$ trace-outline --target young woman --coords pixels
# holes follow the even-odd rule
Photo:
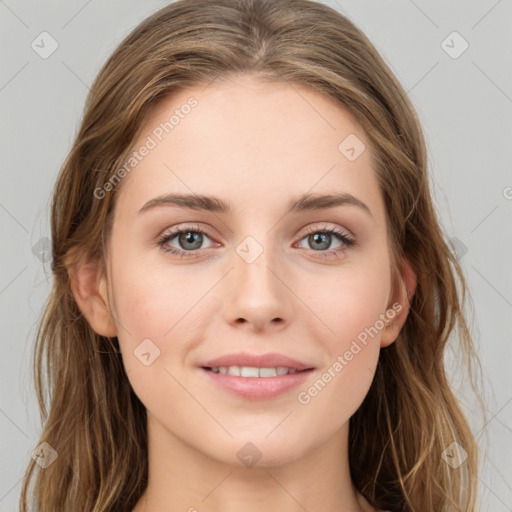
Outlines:
[[[21,510],[56,511],[241,511],[475,511],[478,448],[448,383],[443,361],[445,345],[454,332],[467,358],[475,355],[463,312],[465,286],[462,272],[446,241],[430,197],[425,146],[417,117],[401,86],[367,38],[349,20],[327,6],[307,0],[177,0],[142,22],[116,49],[91,87],[79,133],[59,176],[54,193],[52,215],[53,287],[37,337],[35,377],[44,423],[38,453],[27,470],[21,497]]]

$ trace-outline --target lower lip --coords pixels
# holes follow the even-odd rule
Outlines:
[[[269,377],[242,377],[226,374],[216,373],[206,369],[200,368],[214,383],[223,389],[236,395],[251,400],[262,400],[271,399],[287,392],[303,383],[310,376],[313,371],[312,369],[281,376]]]

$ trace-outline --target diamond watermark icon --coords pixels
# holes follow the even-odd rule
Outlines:
[[[38,464],[44,469],[48,467],[57,459],[58,455],[57,451],[47,442],[43,442],[37,446],[35,450],[32,451],[31,456],[36,462]]]
[[[242,463],[247,467],[252,467],[260,460],[262,456],[262,452],[252,443],[248,442],[237,452],[237,456]]]
[[[454,441],[444,450],[441,455],[443,459],[452,469],[456,469],[462,464],[463,464],[468,457],[467,453],[461,445]]]
[[[263,252],[262,246],[258,243],[254,237],[248,236],[237,246],[236,251],[239,256],[245,261],[250,264],[254,262]]]
[[[364,143],[354,134],[349,134],[338,146],[339,151],[350,161],[353,162],[365,151],[366,147]]]
[[[50,57],[57,49],[59,45],[57,41],[47,32],[43,31],[31,42],[31,47],[42,59],[46,59]]]
[[[41,262],[45,263],[51,259],[51,241],[46,237],[42,237],[32,248],[32,252]]]
[[[441,48],[453,59],[457,59],[466,51],[469,46],[468,42],[463,38],[461,34],[456,31],[452,31],[441,43]]]
[[[148,366],[152,364],[156,358],[160,357],[160,350],[156,344],[149,339],[144,339],[135,349],[133,352],[136,357],[146,366]]]
[[[452,252],[456,259],[459,260],[468,252],[468,248],[460,239],[456,237],[452,237],[449,241],[450,243]]]

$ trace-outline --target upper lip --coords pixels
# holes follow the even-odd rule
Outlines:
[[[313,369],[312,365],[278,353],[252,354],[244,352],[227,354],[200,364],[201,367],[213,368],[234,366],[247,367],[269,368],[286,367],[290,369],[302,370]]]

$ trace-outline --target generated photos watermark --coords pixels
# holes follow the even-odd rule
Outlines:
[[[167,121],[161,122],[157,127],[152,130],[151,134],[147,136],[143,145],[138,148],[138,150],[134,150],[123,166],[118,169],[108,180],[103,186],[95,188],[93,195],[98,200],[105,198],[106,194],[114,189],[124,177],[130,173],[151,151],[158,146],[158,143],[162,141],[166,135],[170,134],[192,110],[193,108],[197,107],[198,103],[197,99],[192,96],[187,101],[174,111]]]
[[[368,343],[372,339],[379,334],[392,319],[401,311],[403,307],[400,303],[396,302],[384,313],[379,315],[379,319],[375,321],[373,325],[366,328],[357,335],[356,339],[352,340],[350,347],[342,355],[338,355],[335,361],[329,367],[307,390],[303,390],[298,393],[297,398],[300,404],[305,405],[309,404],[313,398],[319,394],[326,386],[330,382],[354,359]]]

